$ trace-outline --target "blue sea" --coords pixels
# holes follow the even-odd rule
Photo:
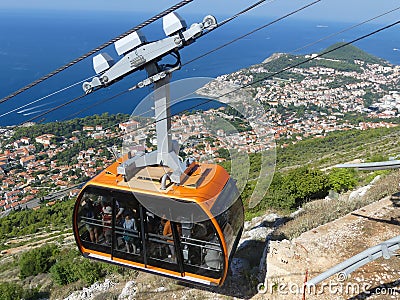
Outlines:
[[[124,13],[32,11],[16,11],[0,10],[0,99],[80,56],[126,31],[145,20],[147,16]],[[173,80],[194,77],[215,77],[261,62],[275,52],[289,52],[356,24],[312,21],[290,17],[183,67],[180,71],[174,73]],[[81,84],[62,92],[38,101],[40,98],[94,75],[91,57],[63,72],[0,105],[0,126],[18,124],[82,94]],[[144,78],[146,74],[140,71],[105,89],[100,90],[72,104],[47,115],[40,120],[45,122],[102,113],[131,113],[139,101],[151,92],[150,88],[136,90],[102,104],[91,107],[96,102],[106,99],[125,90]],[[271,21],[269,17],[241,17],[205,36],[181,51],[182,64],[235,38]],[[356,46],[372,54],[385,59],[394,64],[400,64],[400,44],[399,25],[356,43]],[[302,50],[296,54],[316,53],[337,42],[347,42],[380,28],[383,24],[369,23]],[[160,20],[142,30],[149,41],[163,37],[162,24]],[[201,21],[203,16],[190,15],[185,17],[188,24]],[[107,52],[117,60],[117,55],[112,46],[101,51]],[[174,112],[185,109],[185,105],[179,105]],[[91,108],[77,115],[75,113],[87,107]]]

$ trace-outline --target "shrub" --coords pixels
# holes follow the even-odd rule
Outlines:
[[[54,264],[50,269],[50,273],[52,278],[57,284],[62,285],[66,285],[75,282],[79,279],[78,275],[75,271],[75,265],[73,261],[72,262],[67,260],[63,260]]]
[[[353,169],[346,168],[335,168],[331,170],[331,171],[328,175],[329,180],[329,184],[333,190],[339,193],[341,192],[345,192],[357,186],[358,180],[357,171]]]
[[[36,299],[40,296],[36,290],[26,290],[20,285],[15,283],[3,282],[5,283],[0,283],[0,300],[4,300],[25,299]]]
[[[30,276],[34,276],[42,273],[46,273],[51,267],[55,262],[55,256],[57,252],[57,247],[53,244],[47,245],[29,251],[23,254],[22,255],[19,260],[20,274],[20,278],[24,279]]]
[[[56,283],[60,285],[64,285],[72,283],[80,280],[86,284],[90,285],[104,277],[106,270],[106,264],[104,264],[87,259],[84,258],[79,255],[78,251],[74,250],[63,250],[63,252],[59,254],[57,258],[57,262],[50,268],[50,273],[52,278]]]

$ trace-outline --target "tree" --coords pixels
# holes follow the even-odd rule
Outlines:
[[[327,195],[329,188],[329,183],[328,178],[322,171],[304,166],[293,170],[288,173],[284,180],[284,186],[294,198],[297,205],[300,205],[305,202],[309,200],[314,199],[321,198]]]
[[[52,277],[52,278],[57,284],[62,285],[66,285],[77,281],[79,278],[76,272],[75,271],[75,261],[66,260],[62,260],[60,261],[59,261],[50,268],[50,273]]]
[[[106,271],[107,265],[96,262],[83,258],[79,255],[78,251],[74,250],[63,250],[57,257],[57,262],[51,267],[50,272],[53,279],[56,283],[60,285],[64,285],[72,283],[80,280],[84,282],[89,285],[101,279],[105,275]]]

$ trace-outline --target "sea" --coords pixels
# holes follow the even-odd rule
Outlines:
[[[70,12],[34,10],[26,11],[0,10],[0,99],[116,37],[146,20],[146,15],[124,12]],[[309,20],[290,17],[247,36],[227,46],[184,66],[181,70],[174,72],[172,81],[195,77],[206,78],[214,78],[261,62],[274,53],[281,52],[296,54],[316,53],[337,42],[347,42],[369,33],[388,24],[368,23],[337,35],[333,35],[358,23],[351,23]],[[146,78],[146,72],[139,71],[108,87],[97,91],[81,99],[45,115],[41,116],[46,111],[63,104],[83,94],[80,81],[95,75],[92,65],[92,59],[89,57],[62,72],[9,100],[0,104],[0,126],[15,125],[30,120],[37,122],[59,121],[107,112],[112,114],[119,113],[131,114],[138,103],[152,91],[151,86],[111,98]],[[204,36],[181,51],[181,59],[183,64],[272,21],[271,17],[242,16]],[[399,25],[398,25],[358,42],[354,45],[395,65],[400,65],[400,42]],[[148,41],[153,41],[164,37],[161,20],[142,29]],[[172,108],[174,114],[200,103],[201,99],[191,99]],[[186,15],[187,25],[202,21],[203,15]],[[113,47],[110,46],[100,52],[107,52],[117,61],[118,56]],[[214,101],[195,108],[204,109],[220,105]],[[219,21],[227,16],[218,16]]]

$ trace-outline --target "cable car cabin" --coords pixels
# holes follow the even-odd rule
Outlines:
[[[85,185],[78,197],[74,208],[73,223],[75,238],[80,251],[86,257],[133,268],[189,282],[210,285],[222,285],[227,275],[229,265],[234,254],[243,229],[244,215],[241,198],[234,182],[223,168],[217,165],[196,163],[181,184],[170,183],[165,189],[161,189],[161,177],[168,171],[168,167],[144,167],[127,183],[121,175],[116,175],[118,166],[121,162],[117,161]]]

